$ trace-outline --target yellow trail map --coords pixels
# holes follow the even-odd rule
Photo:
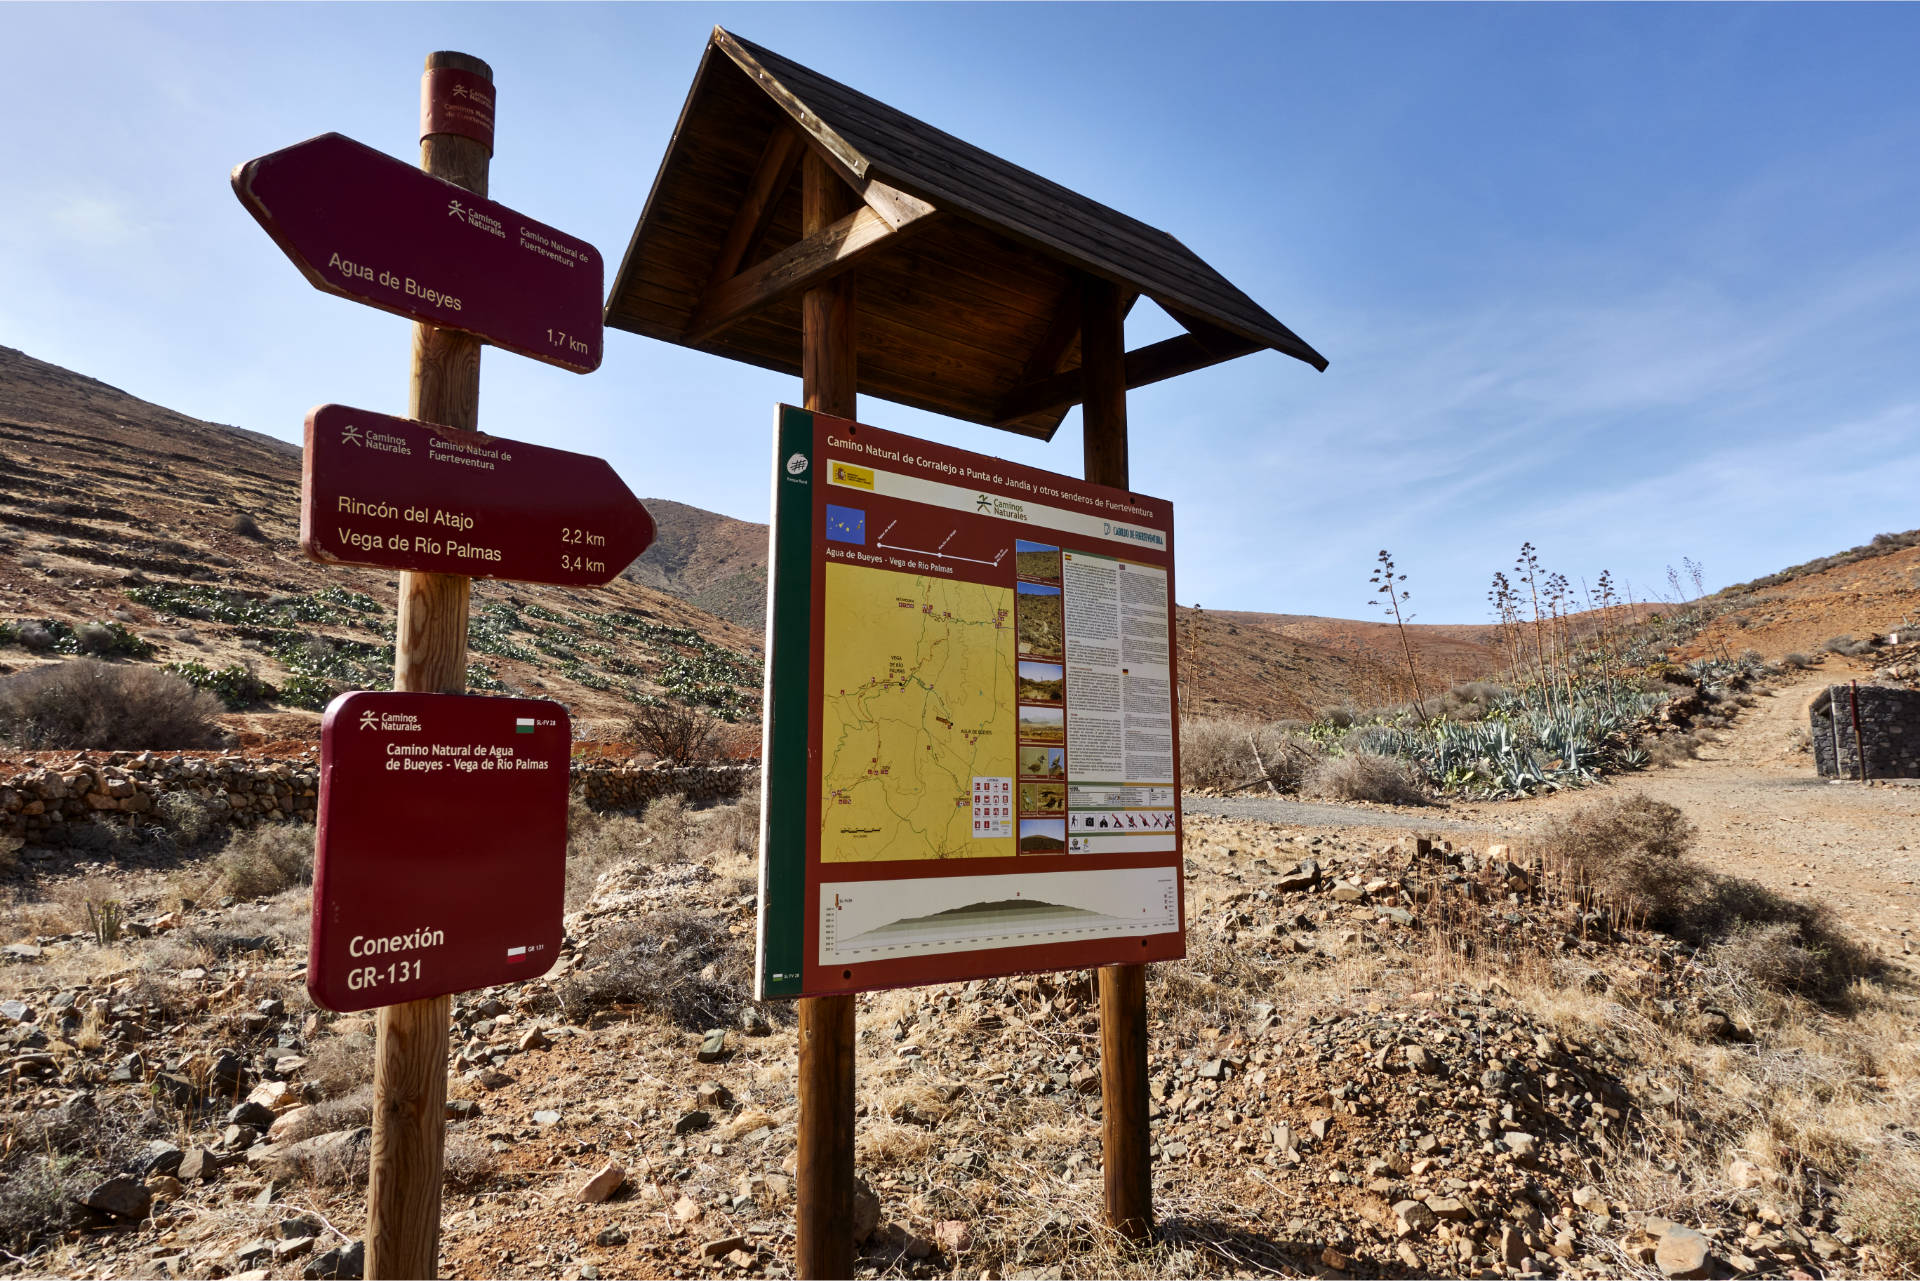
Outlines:
[[[1014,856],[1015,838],[974,838],[972,798],[975,777],[1009,777],[1015,757],[1015,689],[1014,592],[1009,589],[828,562],[824,566],[825,619],[822,714],[822,862],[833,862]]]

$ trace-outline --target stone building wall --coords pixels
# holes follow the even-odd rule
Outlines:
[[[270,821],[313,821],[317,812],[319,768],[315,758],[261,759],[238,755],[209,757],[147,752],[84,752],[25,757],[9,770],[0,764],[0,841],[16,841],[28,847],[64,847],[99,823],[152,825],[162,821],[169,793],[196,797],[206,821],[214,828],[247,827]],[[757,762],[691,768],[647,767],[628,762],[575,761],[570,768],[571,791],[597,810],[638,810],[657,797],[679,792],[698,805],[731,800],[758,786]]]
[[[1920,778],[1920,691],[1879,686],[1834,685],[1815,700],[1810,713],[1812,744],[1818,770],[1822,777],[1858,779],[1862,777],[1862,738],[1865,744],[1865,777],[1869,779]],[[1854,720],[1856,698],[1860,732],[1856,738]]]

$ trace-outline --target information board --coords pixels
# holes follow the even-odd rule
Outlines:
[[[776,427],[765,739],[758,985],[761,996],[818,995],[1036,971],[1175,958],[1185,954],[1173,632],[1173,523],[1170,503],[784,406]]]
[[[433,693],[352,692],[335,699],[324,715],[308,991],[317,1004],[338,1012],[356,1011],[538,977],[552,967],[561,945],[571,730],[567,710],[552,701]]]
[[[300,526],[301,549],[315,561],[576,586],[599,586],[612,581],[654,541],[654,520],[604,459],[332,404],[311,410],[305,425]]]

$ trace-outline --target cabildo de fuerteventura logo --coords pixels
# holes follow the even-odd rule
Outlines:
[[[787,473],[796,477],[805,473],[809,465],[809,460],[805,454],[796,452],[788,458],[785,465]]]

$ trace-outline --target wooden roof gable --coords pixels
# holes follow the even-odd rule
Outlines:
[[[1079,399],[1079,300],[1085,276],[1101,277],[1162,306],[1187,332],[1126,354],[1127,385],[1141,386],[1259,350],[1274,349],[1324,370],[1327,360],[1173,237],[1030,172],[716,27],[609,298],[605,321],[611,326],[789,373],[801,372],[800,293],[843,272],[855,270],[859,392],[1046,439]],[[824,156],[862,198],[863,206],[822,233],[801,239],[798,161],[808,146]]]

